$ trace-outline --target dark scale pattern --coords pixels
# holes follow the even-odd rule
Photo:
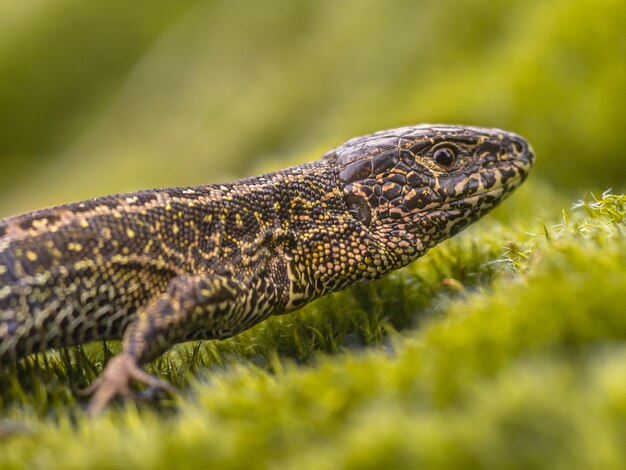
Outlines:
[[[124,352],[112,360],[93,386],[92,412],[100,410],[115,394],[129,394],[128,381],[137,379],[153,387],[168,387],[139,368],[178,341],[230,337],[274,314],[290,312],[325,294],[380,277],[420,257],[433,245],[451,236],[488,212],[524,180],[533,163],[533,154],[522,137],[496,129],[443,126],[416,126],[384,131],[348,141],[316,162],[229,184],[161,189],[99,198],[16,216],[0,221],[0,362],[13,361],[35,352],[97,340],[123,338]]]

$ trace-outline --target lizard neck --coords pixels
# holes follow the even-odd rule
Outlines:
[[[265,203],[265,208],[272,222],[267,225],[265,235],[259,246],[271,245],[270,252],[283,258],[288,288],[285,312],[292,311],[327,293],[337,291],[363,281],[377,279],[391,270],[396,261],[383,242],[376,237],[349,212],[337,183],[337,167],[328,160],[321,160],[314,163],[238,183],[254,192],[255,185],[260,184],[262,189],[256,196],[267,193],[267,186],[276,189],[270,191],[272,207]]]

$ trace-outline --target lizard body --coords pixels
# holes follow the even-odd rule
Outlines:
[[[92,411],[100,411],[115,394],[130,395],[129,382],[136,379],[156,388],[168,386],[140,368],[175,343],[195,339],[228,338],[271,316],[290,312],[327,293],[378,278],[417,259],[432,246],[453,235],[486,213],[523,182],[535,158],[524,138],[498,129],[444,126],[415,126],[384,131],[350,140],[314,162],[232,183],[149,190],[100,198],[28,213],[0,220],[0,363],[17,360],[27,354],[99,340],[123,339],[123,352],[109,362],[103,374],[92,384]]]

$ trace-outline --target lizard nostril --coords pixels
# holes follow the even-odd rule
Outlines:
[[[532,165],[534,161],[534,154],[529,144],[523,138],[515,136],[517,137],[512,138],[509,146],[510,152],[510,159],[513,160],[522,162],[527,165]]]
[[[516,155],[521,155],[527,152],[528,150],[528,146],[526,142],[520,139],[516,139],[512,141],[510,146],[513,151]]]

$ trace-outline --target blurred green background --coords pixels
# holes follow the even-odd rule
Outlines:
[[[186,185],[227,180],[317,158],[329,148],[353,136],[395,126],[426,122],[464,123],[500,127],[521,133],[531,141],[539,157],[533,181],[570,195],[626,188],[626,33],[626,4],[621,0],[438,1],[390,0],[294,1],[288,0],[250,1],[140,0],[127,1],[33,0],[26,2],[0,0],[0,216],[104,194],[152,187]]]

